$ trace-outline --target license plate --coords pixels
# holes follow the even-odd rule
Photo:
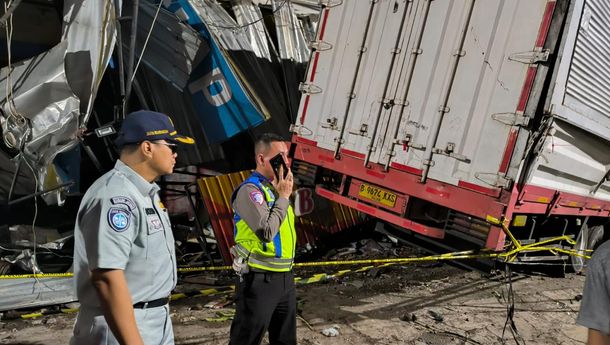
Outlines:
[[[383,205],[388,206],[392,208],[396,205],[397,195],[382,189],[364,183],[360,185],[359,196],[379,203]]]

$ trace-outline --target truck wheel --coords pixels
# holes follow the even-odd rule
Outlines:
[[[585,223],[578,235],[574,249],[581,254],[589,255],[593,254],[585,250],[595,250],[605,239],[604,225],[598,225],[589,227]],[[577,273],[581,273],[586,266],[588,259],[576,256],[570,256],[573,270]]]

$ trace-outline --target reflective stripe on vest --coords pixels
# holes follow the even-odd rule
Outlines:
[[[234,210],[234,230],[236,246],[235,247],[237,254],[241,257],[245,258],[249,266],[262,270],[282,272],[291,270],[294,256],[296,241],[296,235],[294,227],[294,215],[291,205],[287,210],[286,216],[282,223],[278,232],[271,242],[263,242],[245,222]],[[250,183],[255,185],[263,194],[270,208],[274,206],[275,202],[275,197],[271,190],[260,182],[265,177],[255,172],[238,187],[234,192],[231,200],[234,201],[238,190],[245,184]]]

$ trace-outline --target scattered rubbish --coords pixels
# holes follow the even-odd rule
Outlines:
[[[297,314],[297,319],[301,320],[310,330],[315,332],[315,330],[310,323],[301,316]]]
[[[327,337],[335,337],[339,335],[340,334],[337,328],[334,328],[337,326],[333,326],[325,329],[321,331],[322,334]]]
[[[432,318],[434,320],[437,322],[443,322],[444,320],[444,319],[443,315],[435,311],[431,310],[429,310],[428,313]]]
[[[80,303],[76,302],[70,302],[72,303],[67,303],[65,304],[65,308],[70,309],[79,309],[80,307]]]
[[[332,260],[333,260],[344,257],[348,255],[357,253],[357,250],[354,245],[354,247],[346,247],[331,251],[332,255],[328,258]]]
[[[324,319],[320,318],[313,318],[308,321],[310,325],[317,325],[324,324],[326,321]]]
[[[217,317],[213,317],[205,318],[202,320],[209,322],[219,322],[228,321],[233,319],[235,315],[235,311],[233,310],[229,310],[231,311],[217,311],[216,313]]]
[[[413,313],[407,313],[403,315],[399,318],[401,321],[410,322],[415,322],[417,319],[416,315]]]
[[[574,299],[577,301],[581,301],[583,296],[581,295],[583,294],[580,294],[576,295]]]
[[[205,307],[201,304],[198,303],[193,306],[189,308],[191,309],[189,310],[203,310],[204,308]]]
[[[233,301],[230,299],[223,298],[223,299],[212,301],[204,305],[205,308],[214,309],[219,309],[223,308],[228,305],[232,303]]]
[[[179,319],[180,323],[187,323],[192,322],[197,320],[198,319],[194,316],[187,316]]]
[[[364,286],[364,282],[360,280],[353,280],[355,281],[348,282],[347,285],[349,285],[353,286],[358,289],[362,288]]]
[[[370,277],[375,278],[379,277],[380,273],[380,268],[373,268],[366,274]]]
[[[365,255],[379,254],[383,252],[385,248],[376,241],[372,239],[365,239],[360,241],[361,246],[359,249],[360,252]]]

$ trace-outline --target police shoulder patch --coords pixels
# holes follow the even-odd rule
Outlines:
[[[115,196],[117,197],[112,197],[110,200],[113,205],[120,204],[126,205],[129,209],[130,210],[132,210],[136,208],[136,203],[129,198],[124,196]]]
[[[251,191],[249,195],[251,200],[255,203],[261,205],[265,204],[264,203],[264,197],[262,193],[258,190],[254,190],[256,191]]]
[[[131,215],[130,212],[124,209],[116,207],[111,207],[108,211],[107,217],[110,227],[114,230],[118,232],[123,232],[129,227]]]

